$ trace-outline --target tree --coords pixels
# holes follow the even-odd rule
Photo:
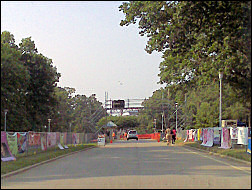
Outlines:
[[[59,82],[60,75],[57,71],[56,67],[53,67],[52,60],[38,53],[34,43],[31,39],[31,37],[27,38],[24,38],[19,45],[22,53],[21,60],[26,67],[30,75],[30,78],[26,94],[26,108],[29,112],[30,120],[33,126],[28,130],[39,130],[47,123],[47,119],[51,117],[56,104],[56,100],[54,94],[54,89],[56,86],[56,82]]]
[[[59,87],[55,87],[55,89],[56,105],[55,111],[53,112],[52,117],[53,127],[55,131],[61,132],[65,132],[69,131],[69,127],[74,118],[71,116],[73,116],[72,101],[72,94],[75,93],[75,89],[73,88],[65,87],[63,88]]]
[[[156,51],[163,52],[163,60],[160,64],[160,84],[165,83],[174,87],[188,90],[199,85],[211,84],[211,81],[218,80],[218,72],[222,69],[224,73],[223,83],[229,84],[240,98],[240,102],[246,103],[247,111],[251,113],[250,109],[251,105],[251,2],[247,1],[160,1],[132,1],[127,3],[123,3],[119,8],[125,15],[125,19],[121,21],[120,26],[127,26],[130,24],[134,24],[138,21],[140,31],[140,35],[147,35],[148,39],[147,45],[145,50],[149,53]]]
[[[14,36],[10,32],[4,31],[1,35],[1,130],[3,130],[4,122],[4,109],[8,109],[7,122],[7,131],[19,131],[22,129],[28,129],[25,127],[29,126],[29,122],[26,117],[27,111],[25,105],[25,94],[28,86],[28,82],[30,78],[29,74],[25,65],[20,61],[21,55],[16,46]]]

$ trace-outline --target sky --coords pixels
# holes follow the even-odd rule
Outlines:
[[[159,65],[162,60],[161,53],[155,52],[149,54],[144,50],[147,43],[147,37],[139,35],[138,23],[134,25],[124,26],[120,26],[120,21],[124,19],[125,15],[118,8],[123,1],[20,1],[1,1],[1,32],[8,31],[13,35],[18,46],[22,38],[31,37],[35,44],[38,52],[51,59],[61,76],[57,85],[61,87],[66,87],[75,88],[77,94],[89,96],[95,93],[98,101],[105,103],[105,92],[108,92],[108,99],[114,100],[123,99],[142,99],[151,97],[154,91],[165,85],[158,84]]]

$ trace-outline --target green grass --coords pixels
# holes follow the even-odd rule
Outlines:
[[[227,149],[217,148],[220,146],[207,147],[200,145],[200,142],[185,142],[185,144],[182,140],[178,140],[177,139],[176,144],[185,145],[196,148],[219,154],[236,158],[250,162],[251,162],[251,154],[248,154],[245,147],[241,148],[235,148]]]
[[[85,149],[91,147],[97,146],[97,144],[95,143],[91,143],[89,144],[77,145],[76,147],[71,145],[67,146],[70,148],[68,149],[61,150],[58,148],[56,149],[54,148],[46,150],[48,151],[40,152],[38,149],[36,153],[33,153],[36,151],[29,152],[26,157],[26,153],[22,154],[19,154],[14,157],[16,157],[16,161],[12,161],[2,162],[1,160],[1,175],[20,169],[37,163],[54,158],[55,158],[62,155],[77,151]]]

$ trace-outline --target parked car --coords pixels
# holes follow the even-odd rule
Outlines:
[[[130,130],[129,132],[128,130],[127,139],[127,140],[131,139],[135,139],[138,140],[138,135],[136,130]]]

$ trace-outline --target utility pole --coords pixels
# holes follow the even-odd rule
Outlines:
[[[176,132],[177,130],[177,107],[178,103],[177,102],[175,103],[176,109]]]
[[[162,91],[162,134],[163,132],[163,118],[164,114],[163,103],[163,88]]]
[[[49,130],[50,133],[50,123],[51,119],[48,119],[49,125],[48,124]]]
[[[5,117],[5,133],[7,128],[6,123],[6,117],[8,110],[9,109],[4,109]]]
[[[221,127],[221,126],[222,114],[221,116],[222,112],[221,114],[222,110],[222,100],[221,102],[222,96],[222,82],[223,74],[220,70],[219,74],[220,84],[220,108],[219,113],[220,111],[219,116],[219,127]]]

